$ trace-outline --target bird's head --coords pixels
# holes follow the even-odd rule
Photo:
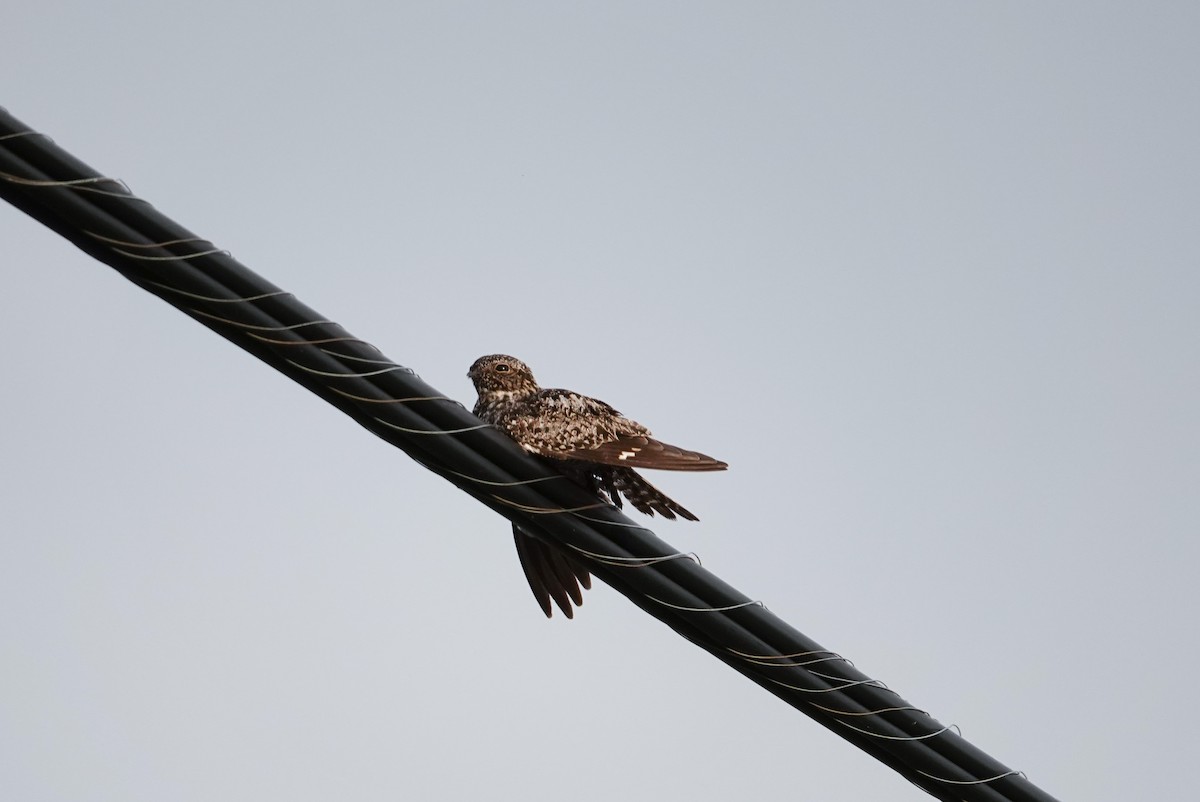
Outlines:
[[[539,388],[529,367],[521,361],[508,355],[496,354],[481,357],[473,363],[467,375],[472,381],[480,398],[487,396],[509,398],[537,393]]]

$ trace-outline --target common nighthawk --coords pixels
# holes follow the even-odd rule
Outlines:
[[[501,429],[528,452],[553,460],[556,467],[574,481],[620,509],[623,495],[633,507],[648,515],[698,520],[696,516],[643,479],[633,468],[691,471],[726,470],[727,463],[654,440],[645,426],[627,418],[605,402],[566,390],[540,388],[528,366],[509,355],[484,355],[473,363],[468,374],[479,394],[473,414]],[[530,587],[547,617],[552,617],[551,598],[568,618],[574,617],[571,603],[582,605],[582,589],[591,588],[590,573],[568,555],[512,525],[518,555]]]

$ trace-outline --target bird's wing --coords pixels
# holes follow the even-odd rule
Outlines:
[[[505,423],[510,435],[528,451],[551,458],[577,460],[616,466],[684,471],[713,471],[726,469],[728,464],[702,454],[654,440],[645,426],[624,416],[605,402],[565,390],[550,389],[541,391],[522,412]]]
[[[652,469],[683,471],[713,471],[726,469],[728,464],[698,452],[686,450],[643,435],[630,435],[616,438],[589,448],[582,448],[553,454],[556,458],[588,461],[608,465]]]
[[[572,601],[576,607],[583,604],[582,589],[591,589],[591,580],[589,572],[561,551],[521,531],[517,525],[513,524],[514,539],[519,559],[533,594],[547,617],[552,617],[552,598],[568,619],[573,618]]]
[[[580,449],[596,447],[628,435],[648,435],[649,431],[638,423],[628,419],[604,402],[567,390],[542,390],[536,398],[526,401],[517,411],[503,422],[504,427],[512,438],[530,452],[553,458],[565,458],[565,453]]]

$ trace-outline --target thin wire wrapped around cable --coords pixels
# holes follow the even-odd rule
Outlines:
[[[654,535],[524,452],[415,374],[251,272],[218,247],[184,229],[129,192],[121,181],[104,177],[0,110],[0,195],[122,275],[298,382],[419,462],[535,536],[570,551],[587,569],[683,636],[940,799],[1048,801],[1054,799],[834,653],[827,651]]]

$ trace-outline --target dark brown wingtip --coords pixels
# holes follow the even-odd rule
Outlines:
[[[513,528],[514,540],[520,562],[533,595],[548,619],[553,617],[552,600],[569,620],[574,618],[574,606],[581,606],[583,602],[582,589],[591,589],[590,575],[586,569],[559,550],[522,532],[514,523]]]
[[[608,465],[633,468],[697,472],[724,470],[728,469],[728,464],[701,453],[684,449],[644,436],[631,436],[617,439],[589,449],[583,449],[556,455],[559,458],[585,461]]]
[[[537,602],[547,618],[551,618],[553,614],[550,595],[542,574],[540,562],[529,543],[532,539],[522,533],[514,523],[513,528],[514,540],[520,563],[530,588]]]

